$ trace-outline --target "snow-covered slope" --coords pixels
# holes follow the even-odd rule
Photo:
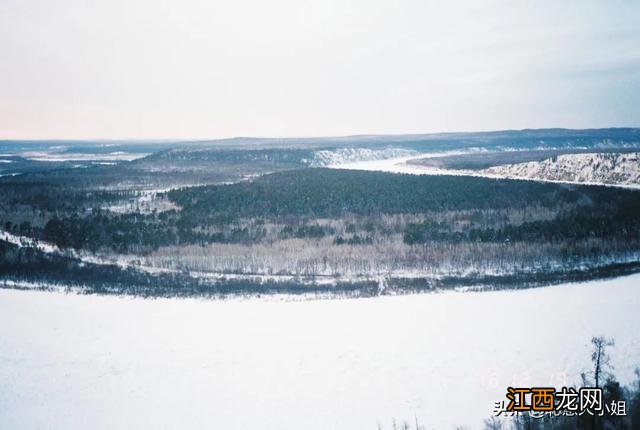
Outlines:
[[[316,151],[313,159],[309,164],[313,167],[338,166],[347,163],[367,161],[378,160],[382,160],[403,157],[415,156],[419,154],[417,151],[393,147],[389,147],[382,149],[354,148],[344,148],[333,150],[326,150]]]
[[[416,421],[428,429],[449,429],[457,425],[481,429],[483,419],[491,415],[494,401],[504,399],[507,386],[560,386],[580,381],[580,372],[589,369],[590,337],[597,335],[615,337],[611,363],[621,383],[628,384],[634,379],[633,369],[640,364],[640,288],[640,274],[626,278],[529,290],[480,293],[452,293],[368,299],[285,302],[270,299],[221,301],[125,298],[8,290],[0,290],[0,428],[118,429],[131,428],[256,430],[261,429],[341,430],[391,428],[391,419]]]
[[[482,170],[481,172],[491,175],[498,175],[513,178],[520,178],[559,181],[627,185],[640,185],[640,152],[632,153],[601,153],[571,154],[561,155],[541,161],[537,161],[498,166]]]

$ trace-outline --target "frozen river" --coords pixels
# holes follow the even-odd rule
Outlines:
[[[27,291],[0,290],[0,417],[1,428],[110,429],[118,428],[173,429],[198,428],[234,430],[273,429],[310,430],[391,428],[391,420],[418,422],[426,428],[450,428],[458,424],[478,429],[491,414],[494,400],[503,399],[507,385],[560,385],[577,381],[580,373],[589,367],[590,338],[596,334],[615,337],[612,362],[621,381],[629,384],[640,361],[640,274],[618,279],[518,291],[431,294],[351,300],[287,301],[268,299],[214,301],[190,299],[143,299]]]

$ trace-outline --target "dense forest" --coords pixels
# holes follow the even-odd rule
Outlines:
[[[625,273],[635,270],[640,250],[640,192],[618,188],[451,176],[421,176],[316,168],[276,172],[236,183],[183,188],[154,193],[61,186],[54,183],[0,183],[5,211],[0,221],[4,230],[16,236],[31,237],[83,255],[96,255],[106,262],[126,261],[127,267],[185,275],[184,281],[170,280],[177,285],[191,285],[193,279],[208,273],[250,276],[275,276],[311,285],[318,276],[338,282],[367,282],[373,279],[381,289],[418,290],[469,285],[524,286]],[[143,282],[162,282],[145,273]]]
[[[336,245],[373,243],[374,239],[399,233],[406,244],[481,242],[553,242],[566,240],[621,239],[631,242],[640,240],[640,192],[624,189],[464,177],[399,175],[373,172],[321,169],[306,169],[265,175],[255,180],[226,185],[187,188],[169,191],[167,197],[180,209],[144,215],[139,213],[112,214],[108,211],[90,207],[92,202],[114,200],[118,195],[107,193],[80,193],[69,200],[47,190],[39,204],[48,209],[56,204],[63,209],[83,208],[71,216],[51,217],[39,232],[40,238],[64,247],[95,250],[108,249],[120,252],[157,250],[160,246],[193,244],[230,243],[250,244],[279,239],[332,237]],[[33,202],[23,195],[19,203],[27,205]],[[13,227],[22,233],[27,229],[14,222]],[[31,197],[39,200],[40,193]]]
[[[407,291],[478,285],[500,288],[511,285],[525,286],[625,273],[635,270],[640,257],[640,190],[473,177],[409,175],[315,167],[363,157],[395,157],[399,154],[469,149],[465,155],[439,158],[443,162],[487,163],[591,150],[623,152],[637,147],[639,132],[633,129],[572,130],[535,130],[395,136],[357,136],[341,138],[267,139],[242,138],[180,144],[165,142],[141,144],[59,143],[23,142],[24,156],[4,154],[0,183],[0,234],[10,234],[13,244],[36,242],[2,253],[1,275],[22,279],[51,272],[53,280],[66,277],[44,259],[41,270],[29,263],[28,250],[37,243],[54,245],[56,257],[71,259],[55,263],[74,268],[65,275],[74,285],[97,278],[126,279],[118,285],[159,285],[161,292],[171,284],[187,286],[185,292],[206,278],[234,275],[234,282],[265,282],[266,278],[299,285],[371,283],[379,291]],[[91,154],[112,154],[113,150],[139,155],[131,161],[91,162]],[[83,161],[40,161],[28,158],[35,149],[63,159],[79,152]],[[14,148],[15,142],[0,143],[0,147]]]

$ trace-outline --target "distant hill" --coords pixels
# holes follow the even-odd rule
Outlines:
[[[0,156],[4,161],[0,167],[0,175],[18,181],[32,180],[37,177],[19,178],[13,175],[36,175],[41,180],[50,181],[54,176],[57,183],[96,185],[106,188],[163,188],[188,185],[233,182],[271,172],[401,156],[427,153],[456,152],[498,153],[509,150],[561,150],[565,152],[575,152],[595,149],[599,152],[621,150],[640,150],[640,128],[615,128],[576,130],[553,128],[549,129],[506,130],[499,131],[393,135],[362,135],[335,137],[270,138],[246,137],[212,140],[54,140],[18,141],[0,140]]]
[[[422,150],[457,149],[472,146],[490,146],[511,145],[520,146],[561,144],[559,145],[586,146],[600,143],[619,144],[640,144],[640,128],[569,129],[552,128],[546,129],[504,130],[498,131],[437,133],[423,134],[375,135],[362,135],[327,137],[301,137],[279,138],[241,137],[225,139],[187,141],[181,142],[175,147],[187,150],[208,148],[230,149],[301,148],[319,149],[353,147],[365,147],[374,148],[392,145],[410,149]]]

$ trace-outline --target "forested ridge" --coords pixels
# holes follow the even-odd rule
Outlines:
[[[179,210],[144,215],[137,213],[113,214],[99,208],[65,217],[54,217],[45,224],[39,236],[62,247],[97,249],[108,248],[119,252],[151,250],[161,246],[200,243],[255,243],[275,234],[266,225],[279,224],[277,237],[317,238],[334,235],[336,244],[371,243],[374,232],[379,235],[401,233],[405,243],[456,242],[550,241],[617,237],[636,241],[640,236],[640,192],[626,189],[454,176],[422,176],[328,169],[305,169],[271,174],[249,181],[226,185],[185,188],[169,191],[168,198],[179,206]],[[340,219],[355,216],[342,235],[330,226],[317,223],[318,219]],[[389,227],[380,217],[401,214],[419,216]],[[108,193],[103,197],[99,194],[79,194],[79,201],[109,197]],[[521,212],[518,223],[508,219]]]
[[[308,168],[269,174],[236,183],[182,188],[151,194],[134,192],[71,188],[46,183],[3,188],[8,217],[0,220],[5,231],[55,244],[62,249],[73,249],[127,261],[153,269],[185,274],[200,273],[269,276],[331,277],[335,279],[394,278],[396,283],[407,274],[423,281],[409,284],[409,289],[431,289],[425,279],[440,279],[439,285],[465,285],[467,281],[526,285],[529,280],[557,280],[634,270],[640,254],[640,192],[631,189],[470,177],[401,175],[388,173],[316,168]],[[193,277],[187,276],[182,284],[191,285]],[[145,274],[143,283],[157,281]],[[138,204],[154,203],[143,211]]]
[[[574,202],[586,194],[600,199],[597,193],[590,190],[580,190],[555,184],[449,176],[425,176],[319,168],[315,169],[289,171],[266,175],[253,181],[219,186],[199,187],[171,191],[168,196],[190,214],[218,214],[236,217],[303,215],[314,217],[337,217],[348,213],[366,215],[404,213],[416,213],[430,211],[524,207],[535,203],[550,207],[559,201]]]

